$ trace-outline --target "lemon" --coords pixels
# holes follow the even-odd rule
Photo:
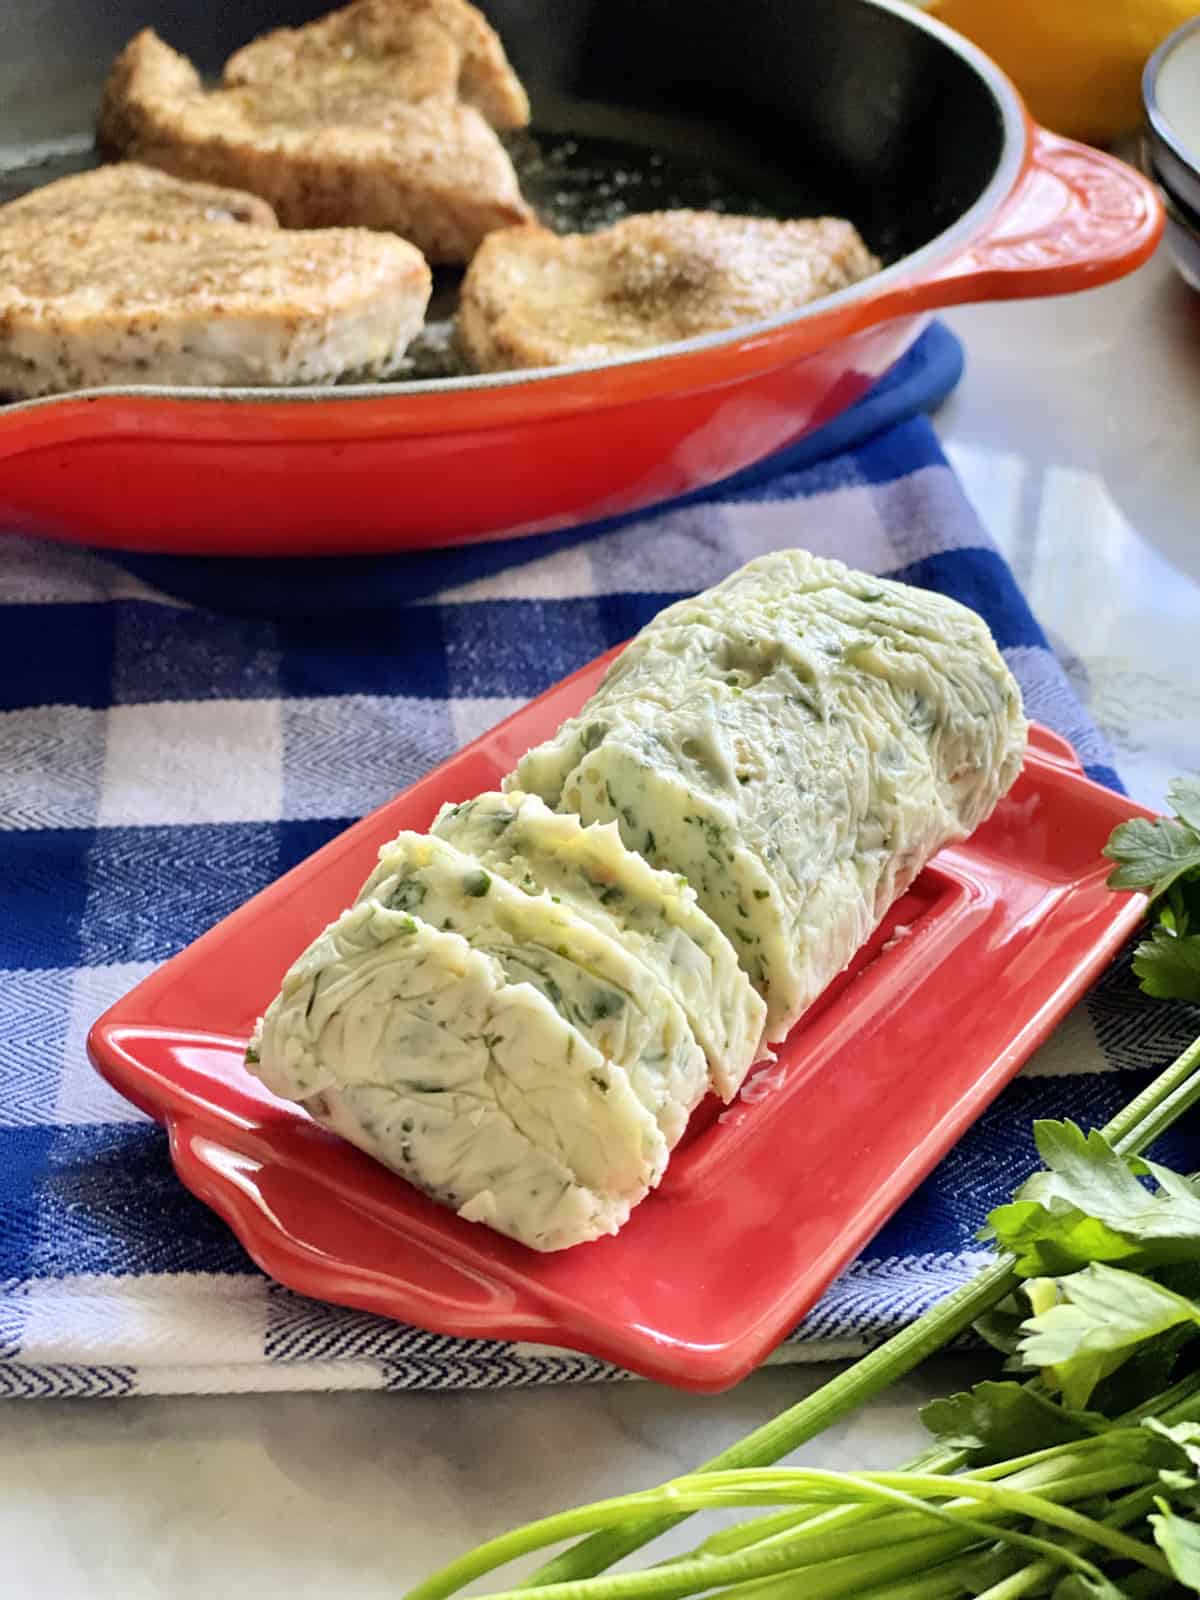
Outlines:
[[[1035,119],[1057,132],[1094,143],[1107,143],[1137,125],[1141,116],[1140,76],[1148,57],[1169,33],[1200,11],[1194,0],[928,0],[928,11],[979,45],[1014,80]]]

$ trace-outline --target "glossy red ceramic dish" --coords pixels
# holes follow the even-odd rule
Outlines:
[[[304,390],[101,390],[0,408],[0,523],[61,538],[130,549],[259,556],[412,550],[556,529],[635,509],[714,483],[804,436],[857,400],[912,344],[932,311],[958,303],[1066,293],[1103,283],[1134,269],[1153,252],[1164,223],[1153,185],[1122,162],[1034,127],[1012,85],[980,52],[927,16],[891,0],[841,0],[820,23],[847,33],[829,42],[830,72],[867,74],[862,85],[792,82],[807,57],[775,61],[767,6],[745,7],[744,27],[716,44],[711,72],[755,78],[790,110],[816,104],[860,186],[841,201],[852,214],[896,190],[884,235],[944,190],[920,239],[873,278],[798,312],[603,365],[398,385]],[[969,85],[973,121],[957,122],[952,96],[940,110],[931,72],[942,56]],[[948,166],[994,136],[986,180],[962,181]],[[709,17],[674,18],[675,35],[724,26],[717,6]],[[521,46],[520,9],[497,3],[499,28]],[[578,3],[549,12],[540,27],[567,36]],[[901,98],[914,107],[904,128],[874,127]],[[636,66],[630,59],[603,89],[618,101]],[[873,62],[895,57],[879,84],[868,83]],[[895,145],[927,140],[904,167]],[[783,145],[803,148],[810,137],[800,126]],[[585,79],[597,52],[582,48],[579,71]],[[649,11],[625,19],[645,33]],[[671,7],[655,3],[669,33]],[[782,143],[772,122],[767,142]]]
[[[426,828],[439,806],[493,787],[530,745],[547,736],[590,695],[611,655],[573,675],[314,855],[161,968],[97,1021],[88,1042],[95,1065],[120,1092],[168,1126],[173,1163],[184,1183],[228,1222],[259,1266],[295,1291],[456,1335],[532,1341],[583,1350],[665,1383],[712,1392],[736,1383],[768,1354],[1040,1044],[1141,919],[1144,901],[1107,890],[1101,849],[1115,824],[1143,810],[1085,779],[1064,742],[1037,728],[1015,789],[969,842],[941,853],[780,1049],[778,1062],[756,1070],[732,1108],[707,1101],[698,1111],[661,1184],[616,1237],[542,1256],[447,1211],[265,1090],[242,1066],[248,1034],[295,954],[356,894],[382,843],[402,828]]]

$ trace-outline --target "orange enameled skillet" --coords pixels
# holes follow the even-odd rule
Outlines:
[[[985,56],[941,25],[895,0],[715,0],[704,7],[672,0],[494,0],[486,9],[532,93],[535,132],[552,150],[548,181],[587,182],[584,160],[608,183],[621,171],[634,209],[670,202],[672,173],[688,196],[713,172],[781,214],[826,211],[851,216],[886,263],[879,275],[803,310],[614,362],[493,376],[301,390],[99,390],[0,407],[0,525],[126,549],[258,555],[417,549],[558,528],[625,511],[713,483],[797,439],[853,403],[915,340],[932,310],[964,302],[1064,293],[1103,283],[1135,268],[1154,251],[1163,223],[1154,189],[1126,164],[1033,126],[1013,86]],[[329,7],[272,0],[202,9],[182,0],[57,1],[58,27],[48,28],[42,0],[15,0],[0,33],[0,146],[10,192],[85,162],[90,114],[107,61],[133,31],[148,23],[209,68],[263,27],[302,20]]]

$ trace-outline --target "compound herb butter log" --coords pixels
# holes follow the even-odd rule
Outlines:
[[[981,618],[943,595],[868,576],[800,551],[782,551],[757,559],[708,592],[664,610],[623,652],[583,711],[523,758],[509,784],[589,823],[616,821],[625,844],[653,864],[686,876],[703,908],[723,931],[768,1007],[767,1040],[777,1042],[846,963],[937,849],[972,832],[1016,779],[1027,738],[1019,691]]]
[[[429,835],[405,833],[385,847],[357,902],[294,963],[247,1051],[252,1072],[441,1202],[538,1250],[556,1250],[616,1231],[659,1178],[693,1108],[709,1089],[730,1100],[769,1042],[779,1040],[850,958],[938,847],[971,833],[1017,776],[1027,735],[1018,690],[981,619],[946,597],[850,571],[838,563],[789,550],[758,559],[712,590],[666,610],[627,647],[584,710],[523,759],[503,790],[442,809]]]

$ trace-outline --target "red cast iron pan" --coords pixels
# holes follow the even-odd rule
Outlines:
[[[916,339],[931,311],[957,303],[1067,293],[1118,278],[1152,254],[1163,225],[1154,189],[1123,162],[1033,126],[1014,88],[988,59],[951,31],[894,0],[714,0],[704,7],[673,0],[497,0],[485,6],[533,95],[534,133],[577,155],[553,171],[572,184],[642,166],[627,199],[634,210],[670,201],[670,185],[654,179],[654,162],[684,174],[683,192],[693,197],[712,169],[780,215],[829,211],[853,217],[887,265],[880,274],[809,309],[615,362],[499,376],[301,390],[101,390],[0,407],[0,525],[123,549],[262,556],[409,550],[550,530],[629,510],[711,484],[796,440],[852,404]],[[12,0],[0,30],[0,156],[10,192],[87,163],[89,123],[108,59],[139,26],[150,24],[209,69],[263,27],[302,20],[329,7],[273,0],[200,8],[184,1]]]

